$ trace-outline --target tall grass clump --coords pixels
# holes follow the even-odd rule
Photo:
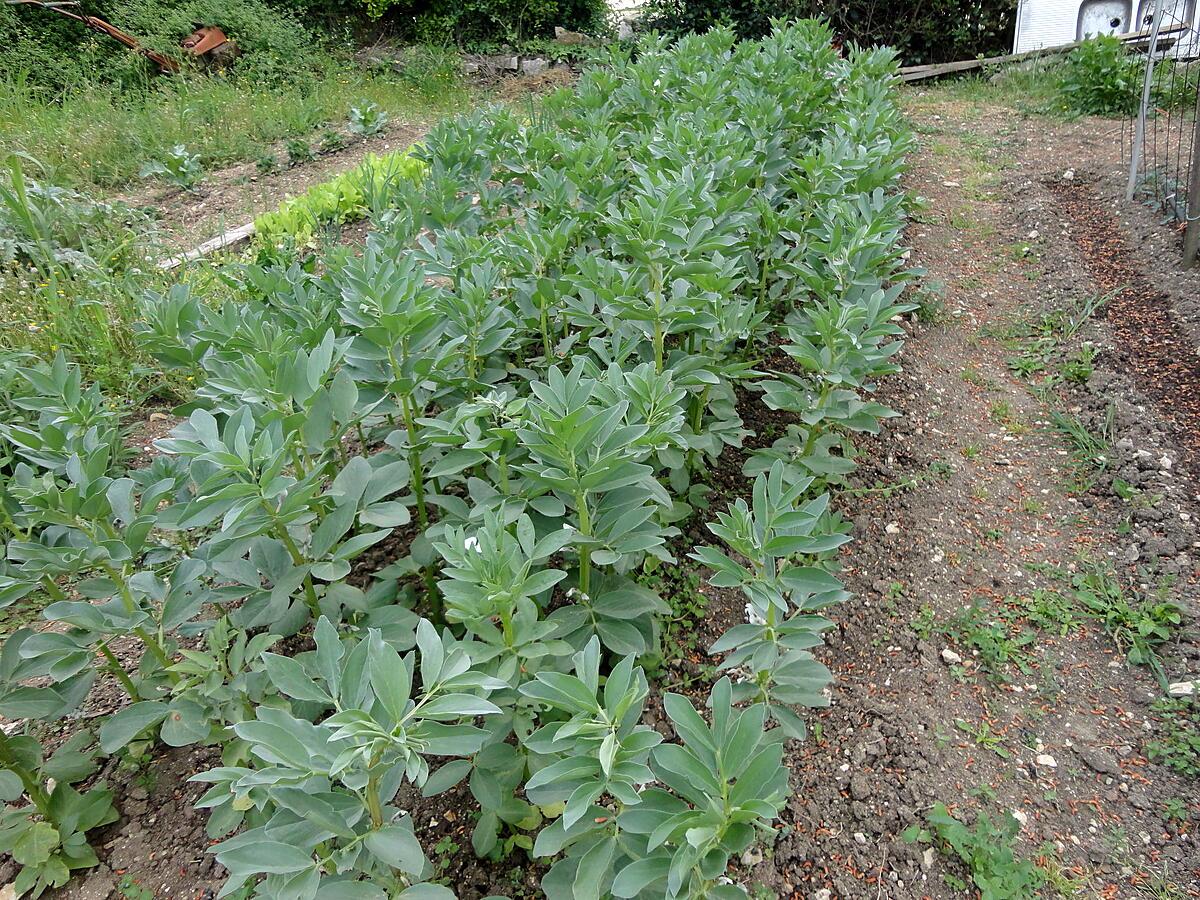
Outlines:
[[[153,221],[143,212],[124,205],[97,201],[72,189],[56,187],[25,174],[32,162],[13,156],[0,176],[0,348],[27,351],[46,360],[63,351],[77,361],[89,377],[119,395],[128,395],[146,377],[149,358],[135,346],[133,326],[138,317],[141,292],[161,279],[153,259]]]
[[[340,69],[304,88],[198,76],[157,76],[139,91],[109,84],[83,83],[60,93],[38,86],[21,72],[0,80],[0,129],[5,135],[7,149],[35,156],[43,165],[47,182],[77,188],[117,188],[135,179],[144,161],[160,157],[179,144],[198,156],[205,170],[261,155],[273,142],[311,132],[329,122],[342,120],[351,106],[365,99],[375,103],[397,120],[429,120],[454,109],[466,98],[461,82],[443,67],[430,69],[427,77],[401,78]]]

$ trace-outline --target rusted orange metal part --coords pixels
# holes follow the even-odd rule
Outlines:
[[[220,27],[207,25],[200,27],[180,43],[181,47],[193,55],[199,57],[203,56],[229,43],[229,39]]]

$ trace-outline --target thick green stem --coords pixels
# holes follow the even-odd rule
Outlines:
[[[66,594],[49,575],[44,575],[40,581],[42,588],[53,601],[61,601],[66,599]]]
[[[540,305],[540,328],[543,341],[543,348],[545,357],[548,363],[551,358],[552,352],[551,340],[549,332],[549,325],[547,308],[544,303]]]
[[[579,570],[579,589],[582,594],[590,596],[590,547],[586,543],[579,548],[580,565]],[[586,492],[580,491],[577,495],[576,500],[579,518],[579,532],[586,537],[590,539],[590,515],[588,509]]]
[[[275,520],[275,531],[276,535],[284,545],[295,566],[305,566],[305,559],[298,546],[288,531],[284,523]],[[314,619],[319,618],[320,610],[314,583],[310,574],[306,573],[304,582],[306,602]],[[261,504],[266,512],[273,517],[273,511],[264,499]]]
[[[151,634],[144,628],[139,625],[131,629],[151,654],[158,661],[169,680],[174,684],[180,680],[180,676],[176,673],[169,670],[173,662],[158,638]],[[142,611],[132,594],[122,574],[111,566],[106,566],[109,576],[119,585],[119,593],[124,607],[129,614],[133,615]]]
[[[433,624],[440,627],[445,624],[443,602],[437,584],[434,567],[430,565],[422,568],[422,576],[425,583],[429,602],[429,618]]]
[[[507,455],[502,451],[498,454],[497,461],[501,491],[505,494],[510,494],[509,476],[508,472]]]
[[[410,397],[403,397],[402,402],[402,407],[409,445],[410,478],[418,513],[418,520],[422,528],[428,527],[428,515],[424,495],[424,475],[420,449],[417,440],[415,420],[412,410],[412,402]]]
[[[471,396],[475,396],[475,385],[478,371],[477,350],[477,342],[473,340],[471,343],[469,352],[467,355],[466,368],[470,386]]]
[[[701,392],[692,396],[689,412],[689,423],[692,433],[698,436],[703,426],[703,418],[710,389],[709,385],[705,386]],[[690,471],[697,472],[697,463],[698,453],[693,447],[688,454],[688,467]]]
[[[371,820],[373,831],[383,827],[383,806],[379,796],[378,775],[372,774],[369,779],[365,790],[367,805]]]
[[[663,296],[664,285],[660,266],[654,265],[651,274],[650,294],[652,298],[654,313],[654,334],[653,338],[656,369],[656,373],[661,374],[663,370],[665,334],[662,324]]]
[[[108,670],[116,678],[133,702],[137,702],[141,699],[134,683],[115,655],[106,643],[101,643],[99,649],[106,661]]]

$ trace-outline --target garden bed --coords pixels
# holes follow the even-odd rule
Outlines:
[[[853,468],[851,434],[874,431],[890,411],[869,399],[875,381],[894,372],[904,272],[897,243],[906,202],[895,186],[910,141],[891,94],[895,60],[886,50],[837,57],[826,29],[809,23],[736,48],[727,32],[641,49],[635,62],[621,50],[530,114],[498,106],[432,129],[408,178],[369,186],[380,228],[360,255],[333,249],[310,271],[298,258],[195,278],[138,298],[137,344],[196,394],[142,469],[126,468],[120,419],[66,360],[14,374],[8,482],[14,494],[5,590],[20,602],[39,603],[52,626],[10,635],[0,709],[32,720],[0,746],[32,805],[8,811],[18,890],[65,883],[68,870],[105,867],[156,894],[218,876],[199,851],[213,853],[232,890],[269,895],[440,898],[458,871],[442,860],[462,837],[485,859],[478,894],[504,892],[523,853],[546,894],[745,896],[732,880],[788,798],[783,743],[805,736],[802,707],[825,705],[829,672],[811,653],[833,622],[819,612],[845,598],[831,555],[850,538],[829,494]],[[219,748],[224,765],[200,772],[210,847],[174,847],[153,858],[127,859],[155,822],[194,790],[169,777],[143,797],[112,760],[135,770],[190,746]],[[80,709],[94,729],[60,744],[62,721]],[[734,677],[704,661],[714,640]],[[426,820],[462,822],[443,835]],[[189,818],[180,839],[198,840]]]
[[[171,371],[195,381],[198,406],[258,436],[214,435],[204,415],[146,415],[126,438],[140,467],[190,461],[177,511],[197,514],[215,463],[290,448],[277,472],[314,474],[313,498],[289,482],[275,514],[296,494],[304,510],[283,530],[301,555],[322,612],[336,611],[347,650],[372,626],[413,665],[360,683],[430,685],[419,660],[454,652],[457,636],[500,686],[472,685],[464,693],[552,729],[568,720],[624,740],[694,748],[699,768],[670,750],[647,751],[648,774],[703,811],[690,786],[736,762],[706,757],[707,729],[726,715],[714,642],[769,615],[775,596],[796,616],[792,645],[741,659],[731,672],[743,709],[769,708],[789,784],[756,791],[759,839],[701,834],[722,863],[696,864],[681,895],[951,898],[1000,878],[1009,896],[1196,896],[1196,706],[1165,692],[1200,673],[1195,468],[1189,431],[1125,332],[1109,289],[1141,278],[1189,351],[1191,282],[1166,260],[1174,236],[1141,207],[1104,220],[1108,254],[1092,254],[1096,200],[1112,205],[1121,162],[1113,123],[1019,116],[998,97],[964,99],[952,88],[904,95],[920,144],[898,182],[909,131],[895,116],[886,53],[835,61],[820,30],[798,29],[722,57],[715,35],[584,75],[577,95],[553,95],[533,119],[498,110],[438,128],[429,141],[437,174],[383,217],[388,235],[358,224],[306,274],[300,264],[226,279],[236,303],[205,311],[183,292],[147,305],[140,340]],[[277,660],[236,689],[256,694],[257,709],[215,708],[227,726],[184,748],[155,720],[100,763],[122,817],[88,833],[101,862],[65,887],[64,896],[212,896],[227,875],[210,850],[240,867],[272,865],[206,833],[190,774],[218,765],[216,745],[228,747],[238,780],[261,776],[273,748],[245,724],[286,713],[296,735],[329,722],[312,693],[329,687],[301,580],[275,591],[289,564],[277,527],[241,556],[227,548],[249,513],[220,510],[203,525],[164,521],[206,563],[204,612],[247,634],[290,632],[270,650],[301,661],[301,676]],[[409,823],[429,863],[403,880],[450,885],[460,898],[567,896],[561,883],[613,829],[624,839],[595,883],[605,885],[641,845],[634,799],[594,761],[607,752],[598,738],[566,752],[520,723],[481,753],[463,752],[472,774],[430,797],[408,782],[381,813],[406,848]],[[590,688],[583,648],[596,632],[603,675],[621,682],[620,660],[631,651],[648,680],[623,728],[579,703]],[[501,634],[513,595],[570,642],[504,668]],[[330,521],[360,460],[382,475],[323,554],[315,523]],[[564,855],[549,852],[571,798],[595,780],[605,785]],[[149,696],[201,697],[132,665],[142,643],[123,634],[112,645]],[[617,414],[620,437],[602,453],[567,453],[591,419]],[[115,679],[102,672],[85,707],[93,728],[125,700]],[[623,470],[582,498],[564,483],[614,454]],[[250,796],[286,830],[295,794],[255,785]],[[402,890],[396,871],[362,862],[353,895],[374,896],[367,882]],[[336,811],[348,791],[326,773],[303,783]],[[542,765],[571,759],[590,768],[550,791]],[[525,594],[511,565],[536,557],[529,570],[564,579]],[[416,614],[452,622],[444,647],[413,631]],[[688,858],[688,827],[680,822],[656,857]],[[310,845],[312,834],[258,831],[256,842]],[[31,727],[56,747],[79,719]],[[656,265],[678,274],[685,303],[671,304]],[[339,556],[338,543],[378,530],[383,539]],[[482,726],[498,715],[481,705],[457,724]],[[454,754],[425,753],[436,783]],[[616,497],[625,509],[655,508],[612,525]],[[350,838],[331,830],[310,861]],[[550,552],[532,553],[524,513]],[[794,580],[771,586],[763,558]],[[1108,277],[1119,227],[1121,277]],[[759,181],[783,185],[764,205]]]

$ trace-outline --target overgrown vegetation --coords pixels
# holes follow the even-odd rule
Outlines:
[[[1017,4],[1013,2],[983,3],[944,0],[916,3],[885,4],[874,0],[778,0],[740,0],[719,3],[712,0],[648,0],[643,15],[644,25],[672,34],[704,31],[716,25],[731,27],[743,38],[758,38],[770,31],[772,19],[809,16],[823,17],[844,41],[865,45],[882,44],[895,47],[905,65],[956,60],[1005,53],[1011,45]]]
[[[228,62],[233,76],[275,85],[292,84],[328,70],[322,51],[331,46],[326,32],[311,30],[290,12],[261,0],[180,0],[168,3],[161,0],[107,0],[86,12],[101,16],[137,38],[140,44],[187,65],[195,65],[178,45],[200,24],[219,24],[244,52]],[[144,86],[154,75],[154,64],[115,41],[42,8],[0,6],[0,35],[6,43],[0,74],[10,79],[26,77],[38,85],[57,89],[72,88],[79,82],[103,81],[131,88]]]
[[[130,469],[119,414],[66,356],[2,369],[2,524],[9,536],[0,603],[42,605],[51,629],[17,629],[0,652],[0,713],[59,722],[102,680],[129,695],[126,706],[97,722],[100,753],[200,744],[220,747],[222,765],[201,775],[213,852],[230,873],[226,890],[261,896],[445,897],[414,820],[394,800],[404,783],[431,796],[463,784],[479,807],[472,849],[495,858],[522,848],[551,865],[540,885],[547,897],[746,897],[726,869],[771,828],[788,795],[783,742],[805,736],[802,708],[826,705],[830,672],[811,654],[832,622],[821,613],[846,597],[832,558],[850,536],[828,493],[852,470],[851,433],[876,431],[892,412],[869,397],[877,380],[896,371],[905,272],[898,243],[906,202],[896,186],[911,138],[891,95],[896,63],[889,50],[835,54],[827,28],[807,22],[739,46],[730,31],[620,51],[530,112],[495,107],[438,125],[420,150],[421,169],[372,187],[374,232],[361,255],[335,249],[311,267],[289,258],[224,270],[220,290],[195,279],[137,296],[137,349],[195,389],[184,419],[140,468]],[[724,677],[686,697],[651,684],[645,663],[657,663],[669,608],[647,577],[675,563],[669,544],[690,517],[705,514],[716,543],[693,550],[717,587],[741,593],[746,615],[708,648]],[[111,814],[101,794],[85,816],[39,800],[52,776],[38,763],[37,732],[27,721],[21,758],[6,757],[7,822],[34,822],[36,853],[23,854],[21,884],[55,883],[72,864],[87,865],[86,832]],[[770,448],[748,454],[749,494],[707,513],[711,481],[750,432],[737,389],[792,420]],[[652,690],[663,705],[669,737],[640,722]],[[774,347],[791,359],[782,372],[763,361]]]
[[[159,283],[153,259],[153,224],[144,212],[119,204],[101,203],[70,189],[55,187],[29,177],[21,160],[13,157],[0,180],[0,336],[7,360],[18,360],[22,351],[31,351],[35,358],[52,359],[59,351],[66,351],[94,378],[119,395],[138,396],[150,360],[134,344],[133,323],[139,316],[138,302],[142,291]]]
[[[436,45],[453,44],[467,49],[485,51],[500,49],[501,45],[516,46],[530,45],[554,36],[556,26],[591,34],[605,34],[610,9],[604,0],[469,0],[430,0],[426,4],[410,0],[365,0],[365,6],[374,18],[384,14],[407,38]]]
[[[1162,723],[1157,736],[1146,744],[1146,751],[1149,757],[1162,763],[1185,775],[1200,777],[1200,706],[1195,699],[1165,697],[1155,702],[1152,709],[1160,718]],[[1183,814],[1186,819],[1186,807]]]
[[[1090,39],[1067,55],[1061,71],[1061,89],[1067,108],[1075,113],[1111,116],[1130,116],[1136,111],[1143,79],[1144,59],[1127,51],[1125,46],[1117,36],[1105,35]]]
[[[165,159],[178,145],[196,159],[201,172],[276,152],[273,144],[293,137],[308,137],[324,125],[344,122],[350,107],[370,102],[391,116],[411,121],[428,120],[458,107],[464,98],[458,57],[435,49],[420,52],[428,61],[405,76],[365,72],[356,66],[331,64],[319,79],[274,84],[249,77],[189,76],[156,76],[139,87],[97,82],[95,71],[59,91],[40,85],[31,71],[13,68],[0,81],[0,129],[6,136],[6,149],[38,158],[46,182],[84,190],[120,187],[136,177],[148,161]]]

